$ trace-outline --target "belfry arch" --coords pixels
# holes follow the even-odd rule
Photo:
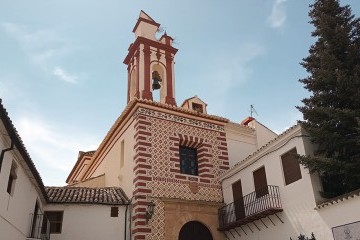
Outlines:
[[[161,80],[159,84],[161,85],[160,89],[156,90],[155,91],[152,87],[152,92],[154,101],[157,101],[154,99],[159,99],[159,103],[160,102],[164,103],[166,101],[167,87],[167,81],[165,67],[160,63],[153,63],[151,66],[152,78],[153,78],[154,73],[157,73],[159,76]],[[154,79],[152,79],[152,80],[152,84],[154,83]]]

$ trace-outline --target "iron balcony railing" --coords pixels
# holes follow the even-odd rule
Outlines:
[[[219,209],[219,220],[220,230],[223,230],[241,225],[255,220],[275,213],[283,210],[282,209],[280,198],[279,187],[269,185],[262,189],[258,190],[246,195],[241,199],[227,205]]]
[[[46,216],[43,214],[30,214],[30,227],[27,239],[33,239],[50,240],[50,223]]]

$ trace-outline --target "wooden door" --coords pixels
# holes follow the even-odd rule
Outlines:
[[[243,197],[241,180],[238,180],[238,181],[232,184],[232,188],[233,194],[234,204],[236,220],[242,219],[245,218],[245,214],[244,201]]]
[[[262,167],[257,170],[253,172],[254,182],[255,187],[256,197],[259,198],[268,194],[268,189],[266,176],[265,167]]]

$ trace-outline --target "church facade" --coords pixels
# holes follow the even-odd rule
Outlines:
[[[116,121],[96,151],[80,154],[79,159],[67,180],[68,184],[74,186],[117,186],[122,188],[131,200],[132,208],[130,220],[132,239],[186,239],[195,225],[200,239],[208,239],[207,234],[214,239],[223,239],[224,235],[218,231],[218,209],[223,203],[220,176],[234,164],[229,161],[229,154],[239,157],[248,155],[256,149],[258,138],[267,142],[276,135],[263,127],[263,136],[259,137],[254,129],[244,124],[231,123],[228,119],[207,114],[206,103],[196,96],[185,100],[179,108],[175,99],[175,81],[174,60],[177,50],[172,45],[173,39],[165,33],[157,40],[155,35],[160,25],[142,11],[134,28],[135,40],[130,46],[124,62],[128,67],[128,84],[127,107]],[[150,219],[148,210],[150,205],[155,206]],[[154,94],[160,94],[159,102],[153,99]]]

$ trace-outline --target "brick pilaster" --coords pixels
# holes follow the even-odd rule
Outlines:
[[[151,124],[144,115],[138,115],[134,126],[135,130],[135,136],[134,134],[135,141],[134,148],[135,152],[134,161],[134,181],[133,179],[134,189],[133,194],[135,198],[133,206],[132,223],[133,223],[132,232],[133,240],[146,239],[147,234],[151,233],[151,228],[147,225],[145,216],[146,214],[147,207],[150,202],[148,196],[152,196],[152,191],[147,184],[153,180],[149,172],[153,168],[149,163],[149,161],[152,156],[149,150],[152,145],[150,141],[152,134],[149,130]]]

